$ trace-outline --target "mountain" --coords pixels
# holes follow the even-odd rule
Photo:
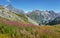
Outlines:
[[[37,23],[25,15],[24,12],[23,12],[20,10],[15,8],[11,5],[6,6],[6,7],[2,5],[0,5],[0,18],[1,18],[12,21],[17,21],[25,23],[30,23],[36,25],[38,25],[38,23]]]
[[[14,8],[12,4],[9,4],[5,7],[7,8],[13,12],[17,13],[18,14],[24,14],[24,11],[22,9],[18,9]]]
[[[29,12],[25,14],[25,12],[23,10],[14,8],[11,4],[10,4],[6,6],[0,5],[0,17],[5,19],[13,21],[17,21],[25,23],[30,23],[36,25],[44,25],[49,24],[58,19],[60,19],[60,18],[57,17],[60,17],[60,14],[58,13],[56,13],[52,10],[49,11],[45,10],[47,11],[34,10],[31,12]],[[57,20],[56,22],[58,22]]]
[[[53,20],[48,23],[49,25],[53,25],[60,24],[60,13],[57,13],[57,17]]]
[[[16,20],[23,21],[20,17],[15,14],[13,14],[15,13],[11,11],[3,6],[0,6],[0,17],[5,18],[11,20]]]
[[[50,25],[53,25],[60,24],[60,17],[56,17],[56,18],[48,23],[46,24]]]
[[[38,10],[34,10],[31,12],[27,13],[27,16],[34,20],[40,25],[44,25],[55,19],[57,16],[57,15],[54,11],[50,10],[52,11],[42,11]]]

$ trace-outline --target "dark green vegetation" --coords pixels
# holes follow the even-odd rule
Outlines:
[[[53,25],[60,24],[60,17],[58,17],[56,18],[47,24],[49,25]]]

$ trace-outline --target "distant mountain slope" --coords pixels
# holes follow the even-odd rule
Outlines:
[[[29,22],[36,25],[40,25],[34,20],[33,20],[30,18],[26,16],[27,17]]]
[[[5,6],[5,8],[9,9],[9,10],[18,14],[24,14],[24,11],[21,9],[14,8],[11,4],[7,4],[9,5]]]
[[[53,20],[46,24],[52,25],[59,24],[60,24],[60,16],[57,17]]]
[[[43,25],[49,23],[49,21],[50,21],[54,20],[57,16],[57,14],[53,11],[45,11],[35,10],[29,13],[27,13],[27,16],[34,20],[38,23],[40,24],[38,25],[42,25],[43,23]]]

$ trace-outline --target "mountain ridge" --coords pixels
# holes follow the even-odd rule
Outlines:
[[[47,23],[54,21],[52,20],[56,20],[54,19],[58,17],[59,15],[60,17],[60,14],[57,13],[52,10],[48,11],[49,10],[43,11],[37,10],[33,10],[30,12],[26,13],[22,10],[20,8],[20,10],[15,8],[10,4],[5,7],[1,5],[0,6],[0,17],[10,20],[13,20],[22,22],[27,23],[31,23],[37,25],[42,25],[49,24]]]
[[[58,14],[51,10],[52,11],[43,11],[37,10],[33,10],[33,11],[27,14],[27,16],[36,21],[40,24],[43,25],[41,24],[46,24],[50,22],[51,21],[53,21],[57,16],[58,18]]]

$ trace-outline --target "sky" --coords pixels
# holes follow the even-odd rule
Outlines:
[[[60,0],[0,0],[0,5],[5,5],[12,4],[15,8],[20,9],[21,9],[27,12],[28,11],[37,10],[35,9],[40,10],[54,10],[56,12],[60,12]]]

